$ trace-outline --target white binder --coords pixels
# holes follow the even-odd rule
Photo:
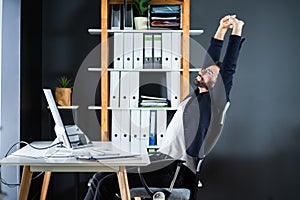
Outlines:
[[[121,122],[119,122],[121,125],[121,132],[120,136],[121,140],[120,146],[122,150],[129,152],[130,152],[130,110],[126,109],[122,109],[121,112]]]
[[[129,104],[130,108],[136,108],[138,107],[139,99],[139,72],[131,72],[129,73],[130,79],[130,87],[129,91],[130,93],[129,98],[130,96]]]
[[[173,108],[177,108],[180,102],[180,72],[176,72],[172,71],[174,72],[166,72],[167,86],[168,100],[170,100],[172,109]]]
[[[115,69],[123,69],[123,33],[114,33],[114,63],[113,65]]]
[[[123,41],[124,48],[123,46],[124,52],[123,52],[124,54],[123,58],[124,62],[124,69],[132,69],[133,67],[133,33],[124,33],[124,43]],[[119,48],[118,46],[117,48]]]
[[[181,67],[181,49],[181,33],[171,33],[172,37],[171,39],[172,43],[172,60],[172,64],[171,62],[172,69],[180,69]]]
[[[140,110],[131,110],[131,114],[130,129],[130,134],[131,152],[134,153],[141,153],[140,144]]]
[[[164,138],[167,125],[167,111],[162,109],[158,110],[157,111],[157,145],[159,148]]]
[[[144,149],[148,147],[149,141],[149,133],[150,117],[150,110],[148,110],[144,109],[146,110],[141,110],[141,128],[140,126],[141,133],[140,131],[141,137],[141,149],[143,149],[144,147]]]
[[[120,146],[121,142],[121,127],[120,129],[121,124],[120,124],[122,120],[121,119],[121,110],[112,110],[112,116],[111,133],[111,140],[115,145]]]
[[[121,72],[120,83],[120,107],[123,108],[128,108],[129,106],[129,102],[130,96],[129,98],[130,92],[130,86],[129,88],[130,82],[130,72],[123,71]],[[124,40],[123,45],[124,45],[123,52],[123,57],[124,63],[123,68],[126,69],[132,69],[133,67],[133,59],[132,61],[133,55],[133,33],[124,33],[123,38],[124,36]]]
[[[161,69],[162,67],[162,38],[161,33],[156,33],[154,34],[153,35],[153,52],[154,50],[153,55],[153,68],[157,69]]]
[[[142,69],[143,67],[143,39],[143,33],[134,33],[133,40],[134,45],[133,48],[134,49],[133,56],[133,68],[136,69]]]
[[[115,71],[111,71],[113,72],[110,72],[110,107],[115,108],[119,107],[120,106],[119,102],[120,89],[119,85],[120,81],[120,73]]]
[[[145,33],[144,36],[144,67],[145,69],[149,69],[153,68],[153,38],[151,33]]]
[[[171,50],[172,42],[171,33],[167,33],[165,32],[163,33],[162,34],[162,68],[165,69],[171,69],[172,60],[171,59]]]
[[[131,72],[122,72],[124,71],[120,72],[121,76],[120,77],[120,107],[123,108],[128,108],[130,105],[129,101],[130,97],[130,79],[131,76],[130,75]]]
[[[155,146],[157,143],[156,138],[157,134],[156,130],[157,130],[156,122],[157,124],[157,114],[156,110],[150,110],[150,117],[149,134],[149,146]]]

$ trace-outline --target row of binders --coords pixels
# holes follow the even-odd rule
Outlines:
[[[139,92],[140,84],[140,76],[139,69],[164,69],[171,70],[166,72],[166,77],[167,97],[170,102],[172,108],[176,108],[178,106],[180,99],[180,77],[181,57],[181,33],[169,32],[164,32],[160,33],[114,33],[114,56],[113,69],[120,69],[120,71],[110,71],[110,107],[115,108],[135,108],[140,106],[139,103],[140,96]],[[129,69],[127,71],[121,69]]]
[[[131,33],[114,33],[114,68],[119,69],[139,69],[143,68],[166,69],[180,69],[181,59],[181,33],[177,32],[148,33]]]
[[[112,122],[111,141],[123,149],[129,152],[140,153],[144,148],[159,147],[164,138],[164,135],[166,130],[167,122],[167,115],[166,110],[126,110],[119,109],[121,110],[113,110],[112,115]]]

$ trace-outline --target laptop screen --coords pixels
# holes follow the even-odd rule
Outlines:
[[[51,91],[50,89],[43,89],[45,95],[49,106],[50,108],[50,110],[55,122],[55,124],[63,127],[64,126],[58,110]]]
[[[64,125],[64,124],[60,115],[57,107],[50,89],[43,89],[45,95],[50,108],[51,113],[55,122],[55,133],[59,142],[63,142],[63,146],[74,149],[77,148],[81,148],[89,146],[92,146],[92,142],[89,139],[77,125]]]
[[[63,142],[63,146],[68,147],[66,148],[71,148],[70,140],[69,139],[67,134],[62,120],[58,110],[52,94],[51,89],[43,89],[44,93],[46,98],[52,115],[55,122],[55,131],[57,138],[59,142]]]

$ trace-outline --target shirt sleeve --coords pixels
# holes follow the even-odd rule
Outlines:
[[[206,55],[204,59],[203,67],[205,68],[207,67],[215,64],[215,62],[220,60],[220,57],[223,44],[223,40],[219,40],[212,37],[210,43],[210,45],[207,51]]]
[[[224,85],[226,91],[226,95],[228,102],[229,100],[229,96],[232,86],[233,80],[233,76],[235,73],[240,50],[243,42],[245,39],[240,36],[234,35],[230,35],[227,48],[226,51],[223,61],[221,65],[220,73],[222,77]]]

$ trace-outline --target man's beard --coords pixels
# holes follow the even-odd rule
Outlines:
[[[206,88],[208,91],[208,87],[206,83],[202,81],[197,81],[197,79],[195,79],[194,82],[195,85],[200,88]]]

